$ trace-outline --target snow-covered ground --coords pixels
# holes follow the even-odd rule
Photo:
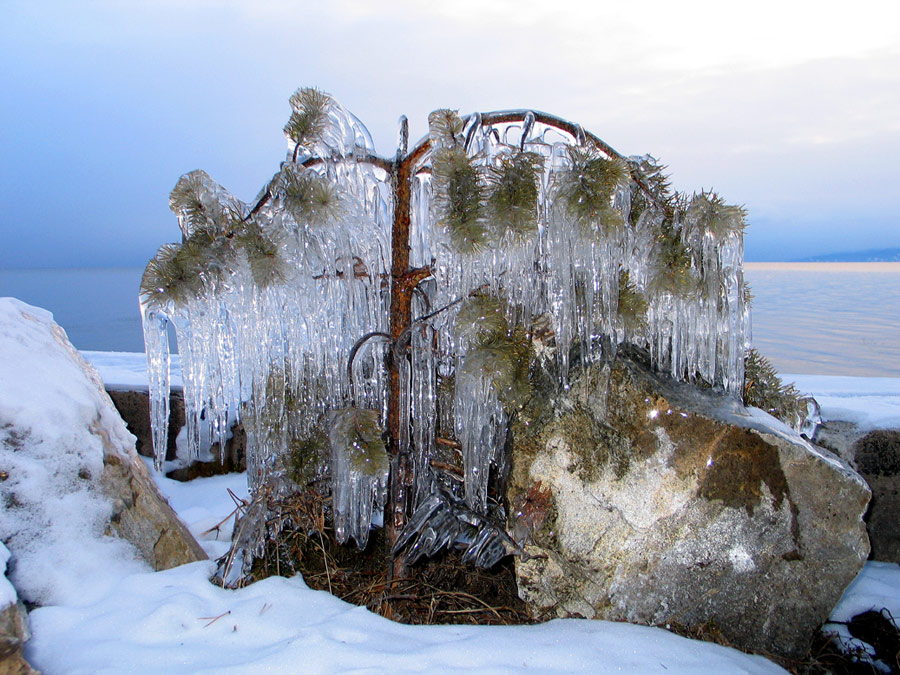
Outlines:
[[[784,672],[769,660],[711,644],[688,640],[661,629],[601,621],[559,620],[536,626],[502,627],[444,626],[407,626],[394,623],[323,592],[308,590],[301,577],[268,579],[237,591],[225,591],[207,582],[214,564],[202,561],[163,572],[123,571],[114,574],[98,560],[96,575],[105,575],[103,591],[34,610],[30,615],[34,636],[25,649],[28,660],[45,673],[168,673],[347,672],[358,673],[409,672],[571,673],[576,672],[758,673]],[[820,401],[825,419],[851,419],[866,427],[900,427],[900,379],[786,376]],[[233,502],[228,490],[245,497],[247,484],[241,474],[178,483],[158,475],[160,489],[214,559],[226,550]],[[886,607],[900,618],[900,566],[869,562],[841,601],[832,618],[842,621],[865,609]],[[124,388],[146,386],[144,355],[86,352],[108,386]]]

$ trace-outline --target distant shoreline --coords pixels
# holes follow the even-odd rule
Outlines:
[[[852,272],[900,272],[900,262],[864,262],[818,261],[816,262],[745,262],[743,267],[756,270],[805,271]]]

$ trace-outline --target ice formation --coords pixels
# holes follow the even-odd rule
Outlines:
[[[396,160],[377,158],[363,124],[330,98],[311,89],[292,96],[288,159],[251,205],[239,201],[199,170],[181,177],[171,198],[183,235],[182,244],[165,245],[147,267],[141,295],[158,466],[165,452],[168,391],[168,325],[174,326],[182,367],[191,451],[222,438],[236,418],[248,429],[248,478],[251,494],[292,490],[289,467],[300,448],[317,447],[310,439],[325,438],[319,460],[330,472],[337,537],[364,545],[369,525],[384,506],[388,465],[374,439],[387,424],[391,401],[389,367],[399,372],[399,437],[392,439],[394,453],[410,453],[415,479],[411,506],[425,503],[442,488],[476,514],[490,511],[489,479],[502,465],[507,421],[527,397],[529,365],[536,358],[554,358],[564,387],[572,354],[581,360],[610,357],[623,342],[647,349],[654,366],[681,380],[702,380],[740,397],[750,317],[742,273],[743,212],[708,192],[688,197],[672,194],[653,158],[624,158],[576,125],[542,113],[515,111],[458,117],[454,111],[438,110],[430,117],[430,134],[406,154],[405,123]],[[412,323],[391,341],[392,234],[398,175],[409,175],[409,265],[423,277],[412,296]],[[431,465],[445,447],[458,448],[464,464],[462,481]]]

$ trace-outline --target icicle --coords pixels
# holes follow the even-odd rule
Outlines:
[[[330,431],[332,491],[335,523],[335,535],[339,543],[345,543],[352,537],[360,549],[365,548],[373,516],[382,514],[386,499],[389,465],[389,461],[378,424],[378,411],[348,408],[331,412]]]
[[[148,370],[148,388],[154,459],[154,464],[157,471],[161,471],[166,458],[168,443],[168,436],[170,388],[170,359],[168,339],[168,320],[161,312],[149,309],[145,303],[141,303],[141,309]]]

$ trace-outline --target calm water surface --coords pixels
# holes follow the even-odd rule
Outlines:
[[[753,292],[753,342],[760,352],[769,358],[780,372],[812,374],[900,377],[900,263],[746,263],[745,277]]]
[[[747,263],[744,272],[753,292],[753,344],[774,363],[779,372],[816,374],[900,377],[900,263]],[[51,311],[78,349],[106,351],[144,351],[137,297],[142,268],[99,269],[0,270],[0,296],[13,296]]]
[[[138,295],[143,268],[82,268],[69,269],[0,270],[0,297],[12,296],[32,305],[39,306],[52,312],[56,321],[63,327],[74,346],[82,350],[139,352],[144,350]]]

